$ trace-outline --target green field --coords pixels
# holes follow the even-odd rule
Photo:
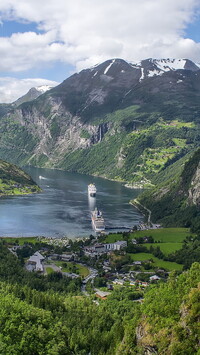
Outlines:
[[[14,244],[15,243],[21,245],[23,245],[25,243],[32,243],[34,244],[39,241],[38,238],[39,237],[0,237],[1,240],[5,240],[8,243]]]
[[[152,259],[153,261],[153,266],[160,267],[158,268],[163,268],[169,271],[178,270],[182,270],[182,268],[183,266],[174,262],[165,261],[158,258],[149,253],[138,253],[136,254],[128,254],[130,255],[132,260],[135,261],[146,261]]]
[[[159,247],[162,252],[166,255],[170,254],[182,248],[182,243],[177,243],[173,242],[174,243],[146,243],[143,245],[149,249],[151,246],[155,248],[158,247]]]
[[[56,261],[54,261],[54,264],[59,267],[62,267],[62,271],[65,272],[74,273],[78,273],[81,277],[85,277],[89,275],[89,271],[87,267],[81,264],[74,263],[70,262]]]
[[[146,236],[150,236],[150,235],[154,238],[155,242],[168,243],[182,243],[185,238],[191,234],[188,228],[161,228],[152,230],[137,231],[131,234],[131,238],[134,238]]]
[[[113,243],[120,240],[124,240],[123,239],[122,233],[117,234],[115,233],[111,234],[110,234],[106,236],[103,242],[108,243]]]
[[[50,267],[46,267],[46,270],[47,274],[50,274],[54,272],[54,270]]]
[[[154,229],[139,231],[134,232],[129,234],[130,239],[147,236],[151,236],[153,237],[155,242],[168,243],[182,243],[185,238],[191,234],[188,228],[160,228],[158,229]],[[108,243],[112,243],[116,241],[124,239],[122,233],[116,234],[112,233],[114,234],[107,235],[104,241],[104,242]]]

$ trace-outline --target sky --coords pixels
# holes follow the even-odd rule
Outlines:
[[[148,58],[188,58],[200,64],[200,0],[55,0],[0,0],[0,103],[7,103],[12,102],[24,94],[32,87],[46,84],[54,86],[63,81],[73,73],[92,66],[112,58],[120,58],[133,62]]]

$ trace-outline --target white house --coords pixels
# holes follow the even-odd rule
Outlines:
[[[150,277],[149,280],[152,281],[156,281],[160,280],[160,277],[156,275],[154,275]]]
[[[44,268],[42,262],[44,259],[44,258],[38,251],[36,252],[28,259],[27,264],[28,266],[31,265],[33,266],[32,270],[37,271],[43,272],[44,270]]]

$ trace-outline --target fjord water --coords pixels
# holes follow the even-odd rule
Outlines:
[[[2,197],[0,200],[0,236],[54,236],[79,237],[88,236],[94,233],[91,224],[91,210],[97,207],[102,211],[105,221],[107,232],[112,231],[116,228],[121,230],[132,227],[142,219],[141,215],[134,207],[129,204],[129,201],[137,196],[140,191],[126,188],[122,183],[110,181],[105,179],[63,171],[29,167],[23,169],[29,173],[42,189],[44,191],[38,194],[10,197]],[[87,187],[89,183],[95,183],[97,190],[96,198],[88,197]]]

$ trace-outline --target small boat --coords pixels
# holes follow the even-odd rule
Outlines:
[[[96,196],[96,192],[97,190],[95,184],[92,184],[92,183],[88,185],[88,192],[89,196],[94,197]]]
[[[102,212],[96,208],[94,209],[96,210],[92,211],[91,215],[93,230],[94,228],[95,232],[101,232],[105,230],[105,224],[104,219],[102,215]]]

